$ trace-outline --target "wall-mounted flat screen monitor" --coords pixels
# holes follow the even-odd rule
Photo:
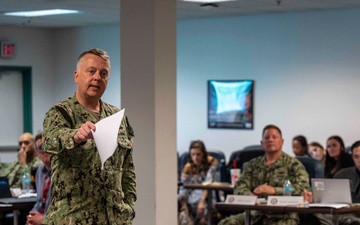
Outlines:
[[[208,128],[223,128],[246,129],[253,129],[254,125],[254,120],[253,116],[254,108],[254,80],[208,80]]]

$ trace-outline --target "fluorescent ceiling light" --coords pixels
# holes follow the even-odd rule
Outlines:
[[[236,1],[234,0],[182,0],[185,2],[190,2],[205,3],[216,3],[221,2]]]
[[[28,11],[10,12],[3,13],[5,14],[3,15],[11,16],[30,17],[50,16],[53,15],[68,14],[79,13],[79,11],[78,10],[74,10],[56,9],[52,9],[50,10],[44,10]]]

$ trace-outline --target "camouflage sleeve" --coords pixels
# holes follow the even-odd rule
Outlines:
[[[289,167],[289,177],[293,187],[293,190],[292,195],[301,196],[304,190],[309,188],[309,179],[308,174],[305,169],[305,168],[301,162],[295,158],[292,157],[292,158],[291,162],[287,164]],[[280,194],[282,194],[282,186],[280,189]]]
[[[7,166],[1,173],[2,176],[6,176],[8,178],[9,182],[9,186],[12,188],[21,188],[21,177],[25,170],[27,169],[30,171],[27,165],[21,165],[16,161]]]
[[[123,169],[122,185],[125,197],[124,198],[124,202],[128,204],[133,210],[134,208],[134,201],[135,203],[137,197],[136,192],[136,180],[135,169],[133,161],[133,148],[131,145],[131,149],[129,149],[124,158]],[[124,125],[126,129],[128,138],[129,138],[132,143],[132,138],[134,137],[133,128],[132,130],[131,126],[128,121],[127,117],[125,117],[124,120]]]
[[[250,162],[247,162],[246,166],[243,167],[243,171],[235,185],[234,192],[234,194],[241,195],[249,195],[252,193],[251,190],[251,184],[252,170],[251,168],[252,166]]]
[[[76,146],[73,138],[77,131],[77,129],[71,129],[71,124],[64,117],[59,110],[53,107],[46,113],[43,125],[43,147],[44,151],[50,154],[57,154],[65,149],[72,149]]]

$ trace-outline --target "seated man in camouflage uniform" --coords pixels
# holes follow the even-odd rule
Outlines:
[[[266,155],[255,158],[248,162],[234,188],[234,194],[243,195],[256,195],[260,198],[264,198],[271,195],[283,195],[283,184],[286,177],[289,177],[293,187],[292,194],[301,196],[304,189],[309,188],[308,175],[303,165],[295,158],[290,156],[282,151],[283,141],[281,131],[276,125],[267,125],[263,130],[261,143]],[[265,224],[288,225],[295,225],[299,224],[299,218],[297,213],[270,213],[258,211],[251,211],[251,225]],[[231,216],[220,221],[219,225],[239,225],[244,224],[245,217],[245,213]]]
[[[36,169],[42,162],[38,158],[35,151],[35,147],[34,138],[32,134],[27,132],[22,134],[19,138],[19,146],[20,148],[18,154],[18,159],[12,163],[6,164],[2,164],[0,172],[0,176],[5,176],[9,179],[9,183],[10,187],[15,188],[21,188],[21,179],[22,175],[26,170],[30,172],[31,171]]]

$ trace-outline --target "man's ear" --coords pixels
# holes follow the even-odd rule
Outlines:
[[[74,72],[74,80],[77,85],[78,83],[77,79],[78,77],[78,73],[76,69]]]

